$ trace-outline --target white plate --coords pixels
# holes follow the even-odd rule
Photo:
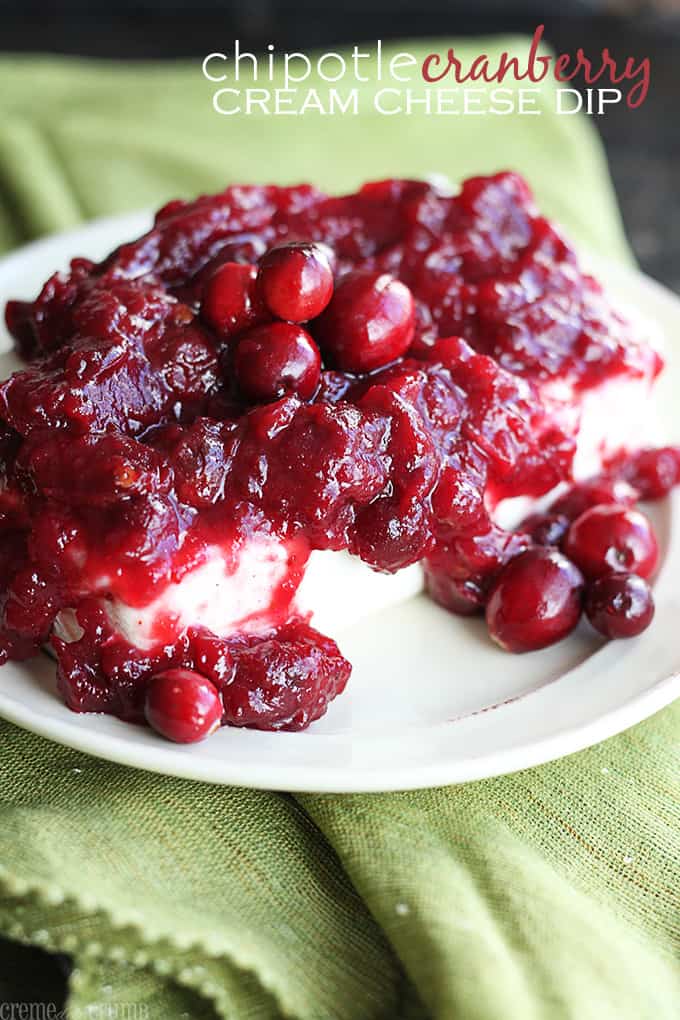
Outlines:
[[[0,716],[51,739],[98,756],[145,769],[216,783],[289,790],[353,792],[415,788],[453,783],[506,773],[572,753],[614,734],[654,713],[680,694],[680,592],[676,581],[680,568],[680,499],[677,494],[653,508],[664,560],[655,585],[657,613],[653,626],[637,640],[602,644],[585,625],[567,641],[545,651],[522,656],[504,654],[487,639],[483,622],[457,619],[421,597],[377,615],[346,631],[340,645],[355,667],[347,691],[332,704],[326,716],[302,734],[271,733],[225,728],[201,744],[184,748],[166,742],[149,731],[105,716],[72,714],[55,694],[53,664],[45,657],[29,663],[5,665],[0,671]],[[0,304],[10,297],[32,297],[47,276],[76,253],[100,259],[116,244],[146,230],[148,216],[134,215],[95,222],[87,227],[33,244],[0,262]],[[657,393],[667,437],[680,439],[680,345],[680,300],[639,273],[597,262],[597,271],[613,292],[654,322],[665,336],[669,366]]]

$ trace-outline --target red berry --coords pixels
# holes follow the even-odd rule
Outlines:
[[[258,294],[256,267],[241,263],[229,262],[220,266],[206,282],[201,305],[201,315],[206,324],[222,337],[226,338],[252,327],[268,317]]]
[[[568,530],[570,522],[566,515],[555,513],[536,513],[526,518],[517,530],[528,535],[537,544],[543,546],[559,546]]]
[[[577,625],[581,614],[583,579],[577,567],[556,550],[539,546],[522,553],[505,566],[492,586],[487,604],[486,617],[490,636],[502,647],[509,651],[522,652],[543,648],[560,640],[569,634]]]
[[[332,300],[316,325],[316,334],[323,349],[328,352],[336,367],[344,371],[355,373],[369,372],[386,365],[403,355],[411,343],[415,326],[415,309],[413,297],[409,288],[389,274],[358,269],[343,276],[337,282]]]
[[[598,476],[575,485],[551,504],[549,512],[563,515],[573,520],[592,507],[607,504],[618,504],[625,507],[633,507],[639,498],[639,493],[626,481],[620,478],[611,478]]]
[[[564,551],[577,565],[587,577],[592,578],[613,572],[636,573],[645,578],[651,575],[658,563],[658,545],[650,523],[641,512],[613,504],[592,507],[579,516],[571,525],[564,544]]]
[[[278,318],[299,323],[315,318],[325,309],[331,299],[333,291],[333,273],[328,254],[324,246],[311,243],[293,242],[279,245],[269,250],[261,259],[258,278],[261,294],[270,312]]]
[[[631,458],[625,470],[626,479],[638,490],[640,498],[644,500],[655,500],[666,496],[680,479],[680,449],[676,447],[667,447],[656,449],[642,449]]]
[[[275,322],[256,328],[239,339],[234,355],[234,370],[239,387],[248,398],[257,402],[269,402],[287,395],[296,394],[303,399],[310,399],[317,390],[320,379],[321,361],[319,351],[312,337],[303,329],[295,324],[284,322]]]
[[[586,615],[594,628],[606,637],[612,639],[633,637],[639,634],[649,626],[653,618],[655,609],[651,589],[645,580],[634,574],[620,574],[607,575],[594,581],[587,589],[584,606]]]
[[[460,580],[452,577],[443,571],[438,571],[425,567],[425,588],[431,599],[454,614],[464,616],[471,616],[483,612],[485,597],[484,592],[480,585],[473,580]]]
[[[206,678],[191,670],[183,668],[175,668],[154,675],[150,680],[146,696],[145,713],[148,723],[158,732],[170,740],[180,743],[192,743],[202,739],[220,727],[223,712],[221,703],[216,689]]]

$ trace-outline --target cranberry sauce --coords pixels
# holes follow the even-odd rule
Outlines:
[[[526,184],[514,173],[468,180],[454,198],[425,183],[399,180],[367,184],[354,195],[332,199],[309,187],[230,187],[219,195],[165,205],[146,236],[120,247],[101,264],[75,258],[67,275],[54,274],[33,303],[9,301],[5,320],[28,366],[0,385],[0,520],[1,657],[24,657],[49,640],[58,656],[60,689],[71,708],[136,719],[168,718],[166,703],[144,707],[150,677],[176,670],[156,691],[172,691],[188,670],[207,678],[220,694],[224,722],[266,728],[301,727],[318,717],[347,681],[350,668],[335,645],[295,617],[294,596],[310,549],[348,550],[378,570],[393,572],[422,559],[432,595],[452,608],[475,611],[501,567],[535,542],[528,533],[505,534],[489,518],[496,501],[513,495],[539,496],[570,477],[575,443],[543,398],[552,379],[571,397],[615,375],[654,377],[662,363],[614,311],[554,227],[538,213]],[[236,632],[224,638],[196,626],[164,634],[149,651],[125,642],[106,611],[107,599],[142,608],[195,567],[214,545],[234,555],[257,538],[296,544],[298,553],[275,598],[276,610],[255,635]],[[659,494],[674,483],[677,462],[650,456],[616,476]],[[54,618],[62,610],[74,611],[69,639]],[[200,715],[195,732],[212,728],[212,715]]]

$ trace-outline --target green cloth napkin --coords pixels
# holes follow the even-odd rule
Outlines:
[[[678,1018],[679,772],[677,706],[586,752],[519,774],[451,788],[387,795],[292,796],[210,786],[134,771],[65,749],[5,724],[0,725],[0,933],[13,941],[0,958],[0,1002],[14,1002],[26,986],[26,944],[74,956],[69,1005],[71,1016],[328,1020],[652,1020]],[[584,118],[554,115],[551,87],[544,91],[542,116],[505,117],[219,117],[210,106],[212,86],[201,77],[200,65],[111,65],[37,58],[0,60],[0,249],[104,213],[159,204],[173,195],[220,188],[230,181],[311,179],[331,189],[352,188],[364,178],[444,172],[455,178],[512,166],[527,174],[546,212],[560,219],[583,244],[620,259],[629,259],[598,138]],[[469,40],[458,51],[467,56],[527,45],[518,40]],[[430,46],[407,44],[396,48],[425,53]],[[40,975],[33,974],[34,999],[39,1000]]]

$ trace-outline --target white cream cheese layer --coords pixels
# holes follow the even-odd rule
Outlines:
[[[204,562],[189,572],[177,583],[172,583],[152,602],[141,609],[129,606],[119,600],[108,598],[105,602],[112,625],[132,644],[145,650],[154,644],[154,628],[157,620],[172,620],[178,632],[190,626],[203,626],[221,637],[237,631],[250,632],[266,626],[268,613],[274,596],[288,571],[289,555],[287,545],[271,539],[257,538],[244,546],[235,564],[227,559],[218,545],[207,549]]]
[[[648,377],[622,377],[610,380],[584,393],[579,403],[565,401],[556,416],[565,431],[572,432],[578,429],[573,467],[574,481],[582,481],[599,473],[607,460],[616,453],[655,444],[661,440],[659,422],[652,400],[653,380]],[[493,511],[494,520],[502,527],[510,529],[515,527],[529,514],[545,508],[566,485],[561,485],[539,499],[519,497],[501,501]],[[558,392],[552,392],[550,399],[557,404]]]
[[[290,550],[286,543],[260,535],[242,549],[236,563],[217,546],[209,548],[202,563],[186,574],[180,582],[170,584],[153,602],[140,609],[108,597],[102,601],[115,629],[130,643],[146,651],[154,642],[154,630],[158,620],[174,620],[178,633],[190,626],[202,626],[223,637],[238,631],[257,632],[272,624],[277,589],[287,574]],[[316,551],[311,554],[295,600],[296,610],[310,615],[312,624],[331,637],[364,617],[411,598],[423,589],[423,572],[418,564],[392,575],[376,572],[346,552]],[[573,430],[580,417],[574,472],[577,481],[597,473],[608,456],[617,451],[652,443],[657,437],[657,427],[650,396],[651,380],[625,378],[609,381],[585,394],[579,407],[564,401],[558,417]],[[521,497],[501,501],[493,512],[494,519],[503,527],[514,528],[524,516],[546,505],[555,491],[537,500]],[[72,610],[60,613],[54,630],[67,641],[81,636]]]

